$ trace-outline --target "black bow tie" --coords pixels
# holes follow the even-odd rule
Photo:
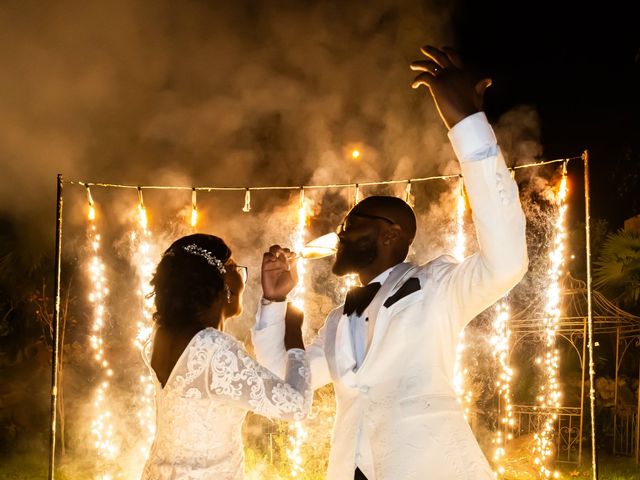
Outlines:
[[[359,315],[361,315],[374,298],[381,286],[380,282],[375,282],[362,287],[355,287],[349,290],[346,297],[343,312],[344,314],[349,315],[355,312]]]

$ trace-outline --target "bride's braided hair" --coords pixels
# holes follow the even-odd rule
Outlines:
[[[166,250],[158,264],[151,282],[156,308],[154,319],[157,324],[164,326],[183,326],[190,323],[197,324],[201,314],[207,310],[224,289],[223,271],[220,267],[231,257],[231,250],[220,237],[204,234],[193,234],[178,239]]]

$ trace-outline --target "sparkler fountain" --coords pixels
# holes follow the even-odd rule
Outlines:
[[[197,225],[198,218],[197,205],[197,192],[195,188],[193,188],[192,191],[192,204],[191,208],[190,225],[194,230]]]
[[[502,462],[505,456],[508,441],[513,439],[512,431],[515,421],[513,417],[513,408],[511,394],[511,384],[513,371],[508,364],[511,332],[509,328],[509,308],[505,298],[495,306],[495,315],[492,325],[493,334],[490,340],[494,357],[498,364],[498,376],[496,383],[498,398],[498,422],[493,440],[495,447],[493,458],[494,468],[498,478],[502,478],[505,468]]]
[[[304,473],[303,460],[301,453],[301,448],[308,435],[306,430],[302,421],[294,421],[289,426],[289,447],[286,452],[290,462],[290,473],[293,478],[297,478],[299,474]],[[299,205],[297,213],[297,222],[293,240],[294,251],[301,252],[304,247],[307,230],[308,220],[310,213],[310,203],[305,197],[304,187],[300,189]],[[292,293],[292,303],[299,310],[304,311],[305,289],[305,259],[299,256],[296,261],[296,265],[299,279],[298,284]]]
[[[495,308],[495,315],[492,325],[492,335],[490,341],[494,358],[497,362],[498,367],[496,385],[498,397],[498,420],[492,441],[495,446],[493,457],[494,472],[498,478],[503,478],[505,471],[503,461],[505,457],[508,442],[513,439],[513,428],[515,423],[512,400],[511,385],[514,371],[509,364],[509,354],[511,334],[509,327],[509,306],[507,301],[508,293],[498,303]]]
[[[153,312],[154,304],[150,295],[152,291],[150,284],[155,266],[152,256],[151,233],[148,228],[148,219],[141,188],[138,188],[138,220],[136,228],[131,234],[131,241],[134,253],[133,257],[139,283],[139,293],[141,304],[141,316],[136,325],[137,330],[134,345],[138,350],[142,350],[152,331]],[[141,440],[139,447],[142,458],[146,460],[155,432],[154,409],[154,400],[153,395],[154,389],[153,380],[145,367],[141,364],[141,372],[139,376],[139,386],[137,418],[142,431]]]
[[[544,355],[537,358],[536,362],[541,368],[544,380],[537,398],[538,404],[537,409],[540,413],[541,423],[540,431],[535,434],[534,460],[541,478],[559,478],[559,472],[551,470],[550,463],[553,451],[554,424],[558,417],[557,411],[560,406],[561,393],[558,382],[559,358],[559,352],[556,346],[556,339],[559,326],[560,312],[560,287],[559,282],[564,264],[566,230],[565,231],[566,201],[568,192],[566,162],[564,162],[560,184],[555,200],[558,210],[557,216],[555,221],[552,245],[549,257],[550,264],[548,274],[547,302],[545,307],[544,336]]]
[[[473,401],[473,394],[472,390],[467,388],[466,383],[466,378],[468,371],[463,364],[463,357],[465,349],[465,339],[464,330],[460,333],[458,344],[456,350],[456,360],[454,370],[454,386],[458,399],[464,411],[465,419],[469,420],[470,407]],[[464,218],[466,208],[466,204],[463,179],[460,177],[456,199],[456,230],[455,241],[453,251],[455,259],[460,262],[464,260],[466,247],[466,239],[464,229],[465,225]]]
[[[94,395],[93,406],[93,417],[91,423],[91,431],[94,446],[100,459],[107,462],[113,460],[119,452],[112,421],[112,413],[109,409],[107,396],[113,371],[110,367],[104,350],[103,329],[105,324],[106,306],[106,300],[109,293],[103,260],[101,252],[101,236],[98,231],[96,223],[96,209],[88,186],[86,190],[89,204],[88,211],[87,238],[90,255],[87,267],[90,284],[90,290],[88,298],[92,306],[92,315],[93,321],[89,339],[94,359],[99,370],[98,378],[99,382]],[[97,478],[107,480],[107,476],[102,474]]]
[[[342,296],[345,297],[349,290],[354,287],[360,284],[357,274],[351,274],[345,275],[342,289],[341,290]],[[352,207],[360,202],[361,197],[360,192],[360,185],[355,183],[354,196],[354,201]]]

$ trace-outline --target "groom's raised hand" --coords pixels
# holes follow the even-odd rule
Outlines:
[[[263,291],[263,297],[268,300],[275,301],[285,301],[288,294],[297,285],[298,279],[295,254],[287,248],[282,248],[278,245],[274,245],[269,248],[269,251],[264,253],[263,258],[261,276],[261,280]]]
[[[427,58],[411,63],[410,68],[414,71],[420,72],[411,85],[414,89],[424,85],[429,89],[441,118],[449,130],[466,117],[482,110],[483,99],[485,91],[491,84],[491,79],[485,78],[478,81],[464,68],[460,59],[456,52],[446,47],[441,49],[428,45],[421,48],[421,52]]]

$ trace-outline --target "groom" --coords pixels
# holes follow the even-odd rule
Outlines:
[[[523,276],[527,268],[524,216],[519,201],[517,186],[507,168],[492,129],[481,109],[483,94],[491,81],[472,82],[453,51],[427,46],[421,49],[426,57],[410,66],[419,73],[412,86],[428,87],[459,160],[473,214],[480,251],[460,262],[446,255],[421,265],[404,262],[416,232],[416,218],[411,207],[398,198],[381,196],[367,197],[353,208],[338,227],[339,245],[333,268],[335,275],[357,273],[363,286],[349,291],[344,304],[333,311],[307,350],[314,389],[333,382],[336,396],[336,414],[327,478],[331,480],[448,480],[452,479],[489,480],[495,478],[466,421],[453,389],[454,362],[459,334],[474,317],[508,292]],[[259,362],[283,376],[286,356],[286,296],[296,283],[295,263],[288,250],[274,245],[264,256],[262,276],[263,296],[252,337]]]

